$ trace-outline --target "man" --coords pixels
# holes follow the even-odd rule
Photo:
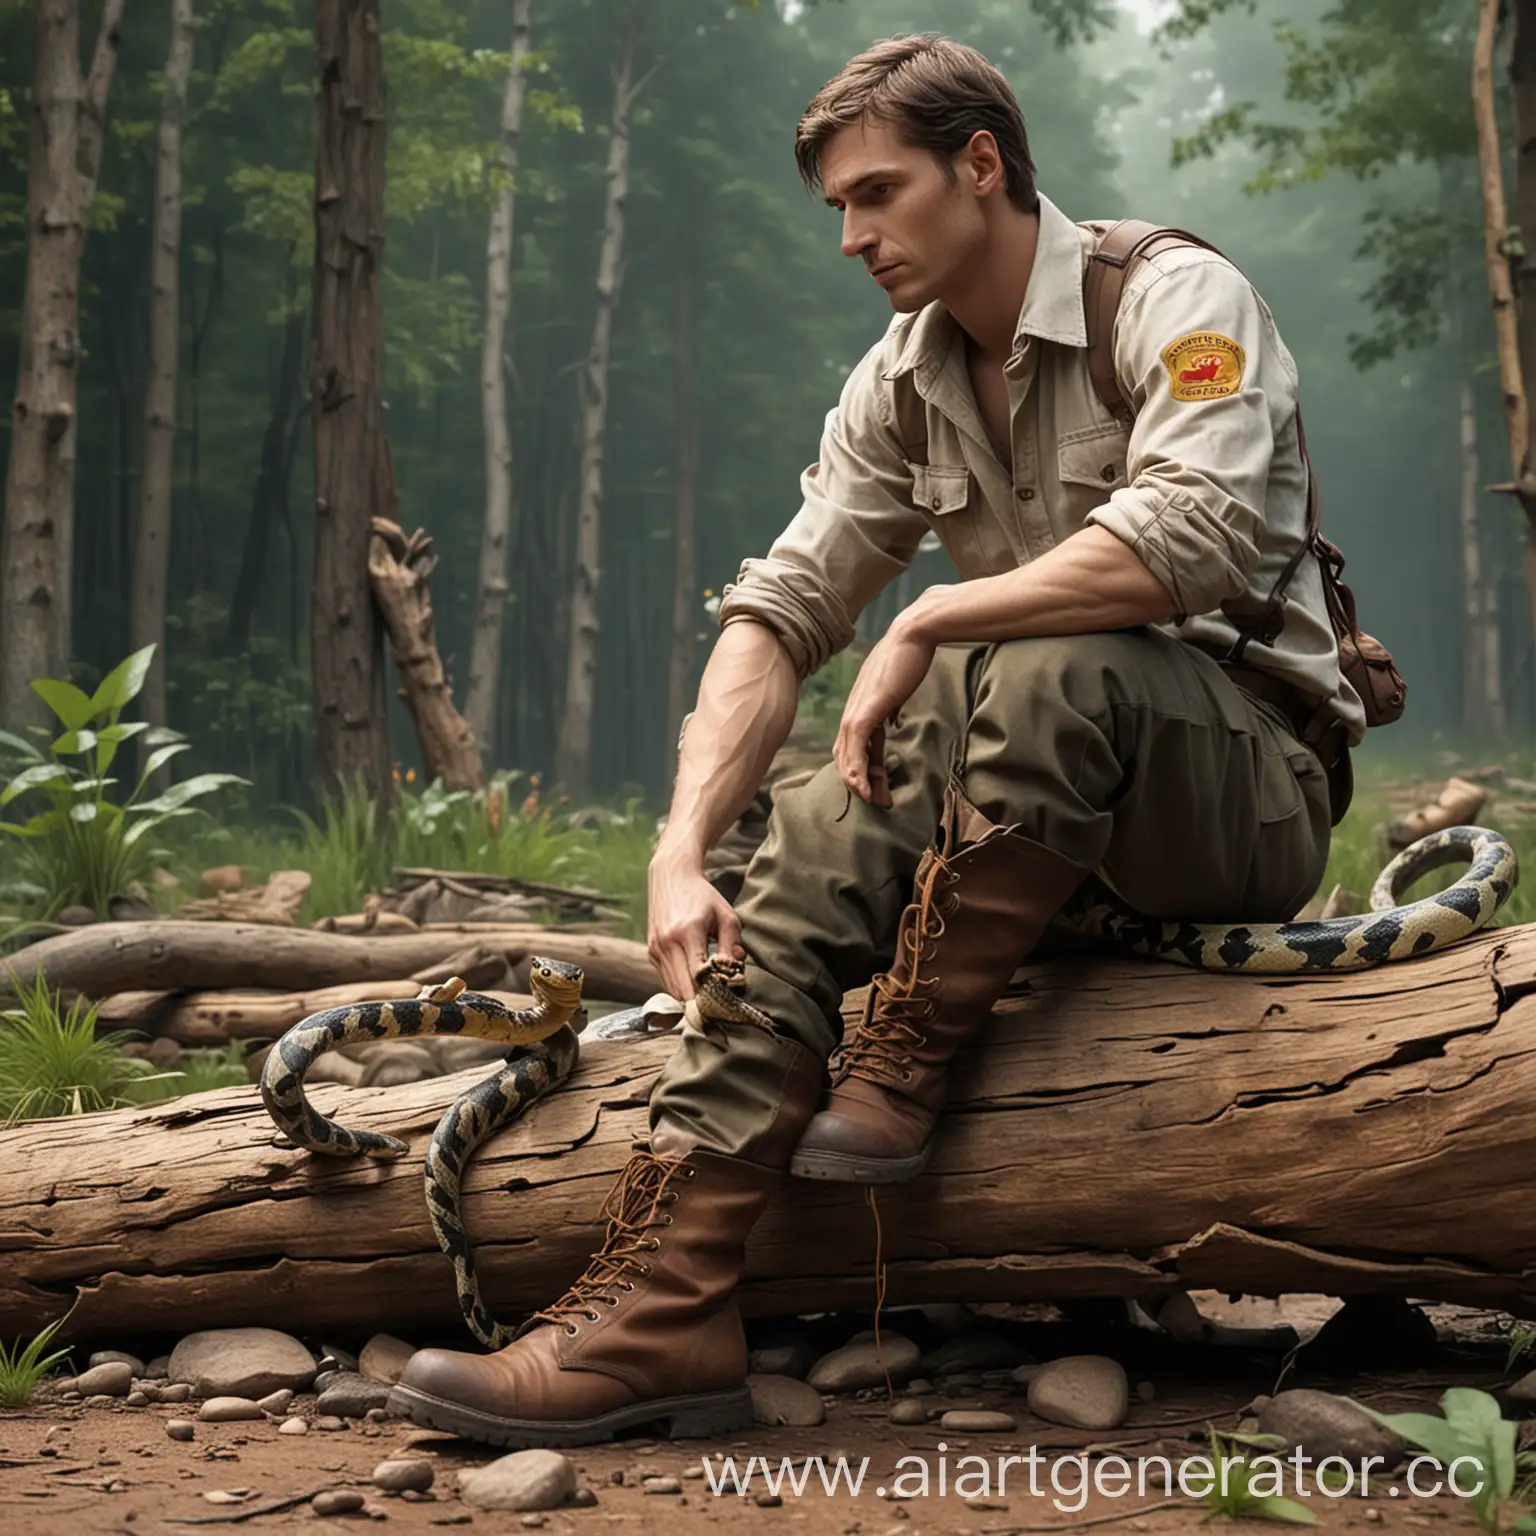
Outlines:
[[[1266,307],[1241,274],[1211,251],[1182,245],[1137,264],[1120,302],[1112,349],[1119,385],[1136,412],[1129,427],[1098,398],[1089,375],[1083,275],[1095,241],[1036,191],[1022,115],[1003,77],[973,50],[930,36],[888,40],[855,59],[817,95],[798,126],[797,159],[842,217],[842,251],[862,261],[896,313],[884,337],[852,372],[803,484],[803,507],[764,560],[748,560],[720,606],[721,629],[682,748],[671,815],[650,869],[651,951],[672,992],[686,997],[711,941],[747,959],[747,999],[774,1022],[685,1033],[652,1094],[650,1135],[609,1197],[607,1238],[585,1274],[499,1355],[418,1354],[395,1401],[423,1422],[508,1444],[578,1443],[652,1421],[678,1434],[739,1431],[751,1422],[742,1329],[732,1302],[748,1233],[785,1172],[873,1183],[911,1177],[927,1160],[954,1050],[980,1027],[1020,961],[1090,871],[1151,915],[1261,921],[1290,917],[1320,880],[1331,816],[1325,769],[1291,724],[1326,704],[1352,742],[1364,734],[1361,702],[1342,680],[1315,561],[1303,560],[1290,586],[1283,630],[1241,673],[1220,662],[1240,633],[1220,607],[1258,607],[1304,538],[1308,477],[1298,439],[1295,369]],[[734,911],[703,877],[704,854],[748,804],[792,722],[800,683],[852,639],[857,612],[907,564],[932,528],[963,579],[922,593],[867,656],[844,710],[833,765],[779,799]],[[838,1042],[840,996],[878,970],[863,1020],[843,1044],[826,1098],[823,1065]]]

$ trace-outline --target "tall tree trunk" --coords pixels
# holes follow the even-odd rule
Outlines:
[[[148,375],[144,406],[144,442],[131,595],[130,640],[133,651],[152,644],[157,648],[139,698],[143,717],[158,727],[167,723],[164,645],[169,543],[171,529],[179,333],[179,265],[182,200],[182,130],[187,85],[193,54],[193,0],[171,0],[171,35],[164,75],[164,94],[158,140],[152,236]]]
[[[251,516],[228,621],[227,635],[230,651],[242,650],[248,639],[267,563],[273,527],[287,512],[289,482],[297,443],[291,425],[301,386],[305,317],[302,310],[291,308],[285,326],[281,358],[271,397],[271,410],[263,438],[259,469],[252,497]]]
[[[669,768],[692,697],[695,631],[698,620],[694,526],[695,483],[697,463],[697,417],[694,396],[693,279],[690,263],[685,260],[679,269],[676,334],[676,489],[675,502],[672,629],[668,688],[667,745]]]
[[[33,678],[62,673],[68,662],[70,559],[76,448],[76,406],[79,353],[79,271],[101,157],[107,96],[117,58],[123,0],[105,0],[88,76],[79,69],[79,0],[36,0],[27,197],[27,263],[0,552],[0,724],[43,723],[48,714],[28,686]]]
[[[1496,738],[1503,736],[1505,726],[1495,585],[1484,568],[1478,511],[1480,486],[1475,396],[1470,380],[1464,377],[1459,390],[1462,466],[1460,519],[1463,555],[1463,597],[1465,613],[1465,687],[1464,724],[1473,735]]]
[[[317,151],[312,398],[316,479],[316,523],[311,625],[317,750],[323,785],[333,795],[359,781],[381,802],[390,796],[390,750],[386,707],[382,623],[372,596],[367,565],[372,515],[394,516],[382,419],[380,292],[384,239],[384,172],[386,132],[379,0],[318,0],[315,17],[321,84]]]
[[[487,243],[486,317],[481,369],[481,391],[485,453],[486,499],[479,569],[479,589],[466,697],[466,715],[484,756],[488,761],[495,753],[495,730],[501,671],[504,614],[507,598],[507,566],[513,518],[512,444],[507,403],[507,335],[519,142],[525,94],[532,0],[514,0],[511,55],[502,102],[499,166],[504,182],[492,212]]]
[[[570,603],[565,699],[555,757],[556,779],[573,795],[584,794],[590,787],[594,690],[599,627],[602,471],[613,322],[622,277],[625,201],[628,193],[630,125],[634,100],[644,82],[633,83],[633,67],[637,36],[636,11],[632,11],[613,76],[614,89],[607,168],[604,225],[596,285],[597,301],[589,350],[580,377],[580,457],[575,564]]]

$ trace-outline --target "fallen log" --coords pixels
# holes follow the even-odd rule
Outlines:
[[[1159,1296],[1190,1287],[1251,1292],[1397,1293],[1536,1315],[1536,1209],[1526,1183],[1536,1152],[1536,924],[1482,935],[1445,953],[1362,973],[1274,978],[1210,975],[1152,961],[1078,956],[1028,966],[984,1038],[958,1061],[954,1099],[928,1173],[877,1197],[890,1303]],[[74,1335],[103,1339],[257,1323],[352,1333],[458,1325],[450,1267],[434,1245],[422,1194],[422,1158],[431,1128],[472,1073],[389,1089],[316,1088],[316,1106],[346,1122],[409,1137],[412,1152],[396,1164],[330,1161],[282,1146],[252,1089],[221,1090],[162,1105],[29,1124],[0,1134],[0,1338],[31,1332],[75,1303]],[[466,1215],[493,1304],[509,1319],[550,1300],[581,1268],[600,1234],[599,1205],[645,1124],[648,1089],[674,1042],[593,1042],[569,1083],[483,1150],[466,1179]],[[742,1302],[748,1312],[783,1314],[873,1302],[874,1219],[859,1188],[787,1181],[752,1240]]]
[[[451,927],[440,931],[366,937],[248,924],[168,920],[95,924],[38,942],[0,960],[0,989],[41,975],[49,987],[69,989],[94,998],[127,991],[215,989],[234,987],[309,990],[357,981],[394,980],[427,968],[472,943],[502,951],[512,967],[518,990],[527,990],[529,956],[542,953],[579,964],[586,970],[585,996],[617,1002],[643,1002],[664,985],[641,943],[606,935],[577,934],[532,924],[466,934]]]

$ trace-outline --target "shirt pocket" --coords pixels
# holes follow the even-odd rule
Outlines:
[[[1107,492],[1127,485],[1128,429],[1117,422],[1079,429],[1063,434],[1058,443],[1058,472],[1061,480],[1068,485],[1089,485],[1100,491]]]
[[[927,514],[941,516],[966,510],[970,501],[970,473],[965,465],[954,466],[925,464],[908,464],[913,476],[913,503]]]

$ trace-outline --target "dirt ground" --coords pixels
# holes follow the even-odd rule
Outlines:
[[[964,1536],[1087,1528],[1154,1533],[1195,1531],[1208,1511],[1199,1502],[1163,1492],[1157,1463],[1150,1460],[1137,1493],[1137,1458],[1167,1457],[1173,1464],[1207,1450],[1206,1427],[1236,1428],[1245,1403],[1276,1388],[1277,1363],[1287,1372],[1283,1385],[1325,1386],[1390,1412],[1411,1407],[1431,1410],[1447,1385],[1494,1387],[1502,1381],[1509,1319],[1463,1309],[1430,1308],[1441,1343],[1409,1369],[1357,1368],[1346,1374],[1301,1350],[1287,1365],[1261,1351],[1171,1344],[1130,1328],[1106,1330],[1101,1346],[1154,1388],[1153,1401],[1134,1403],[1127,1424],[1103,1437],[1063,1428],[1029,1415],[1021,1389],[966,1388],[961,1395],[924,1399],[932,1407],[1001,1408],[1017,1419],[1012,1434],[956,1436],[931,1425],[892,1426],[885,1392],[834,1399],[820,1429],[760,1429],[730,1442],[632,1440],[569,1452],[594,1503],[536,1515],[471,1510],[456,1495],[456,1473],[492,1460],[499,1453],[393,1420],[283,1437],[274,1423],[197,1424],[192,1443],[171,1441],[164,1421],[195,1416],[195,1405],[96,1408],[49,1402],[45,1391],[27,1411],[0,1414],[0,1533],[135,1536],[199,1529],[336,1531],[386,1525],[398,1536],[422,1536],[453,1528],[502,1533],[535,1527],[556,1536],[587,1536],[610,1530],[690,1536],[728,1519],[738,1531],[813,1536]],[[1400,1472],[1373,1485],[1369,1498],[1310,1497],[1320,1528],[1332,1532],[1471,1532],[1478,1529],[1468,1500],[1414,1495]],[[716,1468],[721,1457],[795,1458],[869,1459],[860,1494],[825,1492],[814,1467],[801,1496],[785,1484],[776,1503],[756,1476],[747,1495],[712,1494],[700,1463],[706,1455]],[[376,1464],[404,1453],[429,1460],[437,1470],[433,1492],[421,1497],[378,1493],[370,1482]],[[1099,1456],[1122,1455],[1132,1469],[1124,1495],[1078,1494],[1081,1462],[1059,1462],[1053,1490],[1051,1462],[1091,1449]],[[297,1498],[330,1488],[353,1488],[367,1496],[362,1512],[321,1518]],[[1275,1303],[1243,1303],[1225,1310],[1234,1323],[1274,1322]],[[1323,1301],[1288,1314],[1306,1338],[1333,1307]],[[1001,1494],[997,1482],[1002,1458],[1026,1456],[1038,1451],[1033,1495],[1027,1462],[1009,1464]],[[640,1479],[654,1475],[678,1479],[680,1492],[648,1493]],[[1085,1343],[1080,1322],[1070,1342],[1058,1331],[1053,1345]],[[926,1465],[928,1496],[898,1497],[915,1491]],[[314,1399],[299,1397],[290,1411],[311,1412]]]

